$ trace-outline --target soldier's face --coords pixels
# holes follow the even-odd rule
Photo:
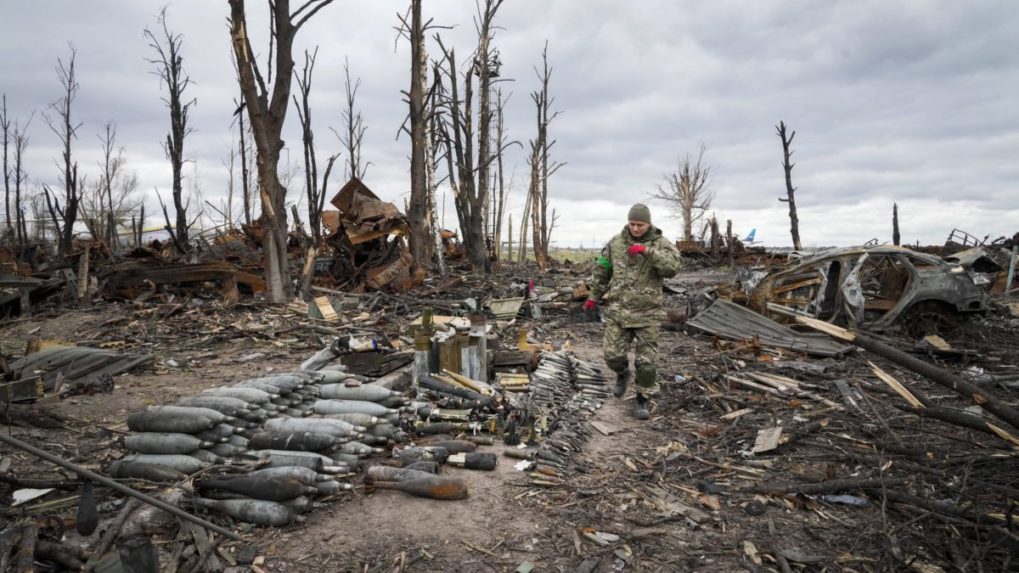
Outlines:
[[[645,222],[636,220],[629,220],[628,224],[628,228],[631,235],[636,238],[640,238],[648,231],[650,227],[650,223]]]

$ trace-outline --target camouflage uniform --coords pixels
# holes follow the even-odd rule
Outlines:
[[[641,238],[634,238],[626,227],[605,245],[595,267],[590,298],[605,304],[606,329],[604,334],[603,351],[606,364],[618,374],[628,367],[627,355],[631,342],[635,342],[635,355],[636,383],[639,393],[646,397],[654,395],[658,391],[657,368],[660,325],[665,316],[663,305],[662,284],[664,279],[674,276],[682,266],[681,257],[675,245],[665,238],[657,227],[652,226]],[[636,243],[648,247],[644,254],[633,256],[627,255],[627,249]]]

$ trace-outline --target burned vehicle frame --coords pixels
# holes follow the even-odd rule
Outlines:
[[[886,330],[901,324],[909,332],[939,332],[953,328],[963,314],[984,312],[987,308],[986,294],[980,285],[982,277],[937,257],[899,247],[883,245],[870,247],[854,247],[829,250],[799,261],[790,266],[761,275],[745,275],[740,279],[742,293],[736,297],[761,314],[784,322],[797,315],[809,316],[837,324],[863,327],[875,331]]]

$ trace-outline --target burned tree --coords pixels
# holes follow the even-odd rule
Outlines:
[[[896,247],[900,245],[900,238],[899,221],[898,214],[897,203],[893,203],[893,243]]]
[[[538,91],[532,92],[531,97],[536,106],[537,128],[537,138],[531,141],[531,154],[529,161],[531,172],[529,189],[531,221],[532,245],[536,262],[541,270],[547,269],[549,260],[549,250],[551,234],[557,217],[554,210],[550,218],[548,214],[548,181],[550,176],[561,167],[563,163],[550,163],[549,154],[556,141],[548,138],[548,128],[552,120],[557,116],[559,112],[550,113],[550,107],[554,99],[549,97],[548,89],[551,72],[548,62],[547,41],[542,53],[543,68],[535,71],[542,86]]]
[[[493,259],[498,261],[501,256],[502,229],[505,212],[506,189],[505,187],[503,151],[508,144],[505,132],[504,111],[505,106],[511,94],[504,97],[501,89],[497,87],[495,104],[496,118],[496,147],[495,164],[496,172],[493,178],[495,193],[491,214],[493,223],[491,233],[492,253]]]
[[[312,248],[317,245],[321,238],[321,213],[323,209],[327,190],[329,177],[338,154],[329,156],[320,184],[318,178],[318,167],[312,125],[311,109],[309,100],[312,84],[312,77],[318,49],[313,53],[305,52],[305,62],[301,75],[297,77],[298,88],[300,99],[296,94],[293,98],[302,129],[302,137],[305,167],[305,181],[308,209],[309,225],[313,244]],[[311,251],[309,251],[309,258],[313,258]]]
[[[428,71],[428,58],[425,42],[425,35],[431,23],[424,21],[421,13],[423,0],[411,0],[410,21],[404,16],[400,16],[401,21],[400,34],[409,40],[411,47],[411,86],[406,95],[409,108],[409,133],[411,141],[411,189],[408,207],[408,219],[411,227],[410,246],[412,256],[420,263],[429,262],[436,256],[432,225],[433,216],[429,213],[431,204],[427,176],[429,138],[428,134],[430,119],[427,103],[428,89],[427,81]]]
[[[155,74],[160,77],[161,83],[166,87],[168,94],[163,100],[170,113],[170,129],[162,144],[165,155],[170,162],[172,173],[172,195],[175,214],[175,234],[178,246],[187,249],[189,237],[189,227],[187,219],[188,204],[183,197],[182,172],[184,161],[184,146],[185,140],[192,130],[188,125],[190,107],[196,103],[196,99],[187,100],[184,93],[191,82],[189,77],[183,70],[183,59],[181,54],[182,36],[171,32],[167,26],[166,7],[161,10],[158,21],[161,26],[161,36],[157,38],[156,34],[148,29],[144,30],[144,36],[150,40],[149,46],[157,53],[157,58],[148,61],[156,67]]]
[[[16,121],[13,132],[14,154],[13,177],[14,184],[15,234],[16,245],[21,252],[27,247],[28,239],[27,222],[23,211],[23,207],[26,201],[26,195],[24,185],[29,179],[24,169],[24,157],[29,140],[26,133],[27,128],[31,121],[31,116],[23,129]]]
[[[548,250],[552,237],[552,229],[555,225],[556,216],[554,208],[550,218],[548,214],[548,178],[565,163],[549,162],[548,156],[556,141],[548,139],[548,126],[560,112],[549,113],[549,109],[556,98],[548,98],[548,82],[551,78],[552,70],[548,65],[548,41],[541,51],[541,70],[535,69],[542,87],[531,95],[537,114],[538,138],[531,142],[531,224],[532,246],[534,250],[534,259],[541,271],[548,268]]]
[[[498,72],[498,61],[490,44],[494,33],[493,20],[503,0],[486,0],[477,18],[478,46],[467,69],[462,72],[463,94],[461,99],[459,91],[458,71],[454,50],[448,49],[439,41],[445,67],[443,72],[450,85],[444,105],[449,111],[448,125],[443,138],[452,157],[450,178],[455,190],[455,204],[469,259],[475,271],[489,271],[485,231],[486,210],[488,203],[490,165],[493,159],[490,149],[492,110],[490,105],[491,85]],[[473,122],[473,79],[476,74],[478,78],[479,99],[477,132]],[[474,145],[475,137],[478,143],[478,152],[475,158]]]
[[[238,130],[238,150],[240,163],[242,200],[244,215],[244,224],[249,228],[252,222],[251,187],[249,163],[249,139],[247,130],[245,128],[243,94],[240,102],[233,100],[236,107],[234,114],[237,118]]]
[[[338,155],[334,154],[329,157],[320,185],[318,179],[318,166],[313,134],[310,100],[313,71],[318,50],[317,46],[314,53],[305,52],[305,62],[301,75],[297,77],[298,88],[300,99],[296,94],[293,98],[302,128],[302,138],[305,167],[305,185],[308,204],[308,216],[311,235],[311,244],[307,245],[307,251],[301,283],[303,292],[310,301],[310,288],[312,272],[322,234],[321,214],[323,209],[330,175]],[[296,206],[293,214],[297,221]]]
[[[2,138],[3,159],[2,168],[2,173],[4,185],[5,209],[6,225],[3,233],[0,233],[0,239],[12,239],[15,234],[11,216],[10,174],[9,157],[8,153],[10,141],[10,121],[8,117],[6,101],[6,94],[4,94],[0,103],[0,138]]]
[[[791,163],[791,157],[793,153],[790,149],[796,131],[787,132],[784,122],[780,121],[780,125],[776,126],[777,134],[781,138],[783,149],[783,164],[787,194],[785,198],[779,198],[779,201],[788,203],[791,226],[791,233],[794,249],[801,250],[802,246],[799,233],[798,223],[799,223],[794,195],[796,190],[792,184],[791,173],[795,164]]]
[[[665,175],[666,185],[659,185],[657,190],[651,197],[665,202],[683,221],[683,241],[693,241],[693,226],[701,221],[714,199],[714,193],[709,189],[711,168],[704,161],[706,146],[702,144],[696,161],[692,160],[689,154],[679,161],[676,170]]]
[[[44,113],[44,118],[50,128],[58,136],[62,149],[62,163],[60,168],[64,186],[63,205],[60,204],[59,199],[48,186],[44,186],[48,208],[57,233],[59,237],[59,253],[62,258],[69,256],[72,247],[73,229],[78,217],[81,189],[84,184],[84,177],[79,178],[78,167],[72,156],[72,144],[82,123],[74,123],[72,116],[72,107],[79,88],[75,72],[76,51],[71,45],[67,63],[58,58],[57,74],[63,90],[61,97],[49,105],[49,113]]]
[[[336,135],[346,150],[345,179],[355,178],[363,180],[366,174],[367,168],[370,162],[362,162],[361,146],[366,130],[362,114],[357,110],[356,103],[357,92],[361,84],[361,77],[356,78],[352,83],[350,72],[349,61],[345,59],[344,67],[345,77],[345,106],[341,114],[344,125],[344,132]]]
[[[268,79],[263,75],[250,42],[244,0],[230,0],[230,33],[242,91],[251,126],[257,152],[257,164],[262,213],[259,220],[262,232],[262,244],[270,302],[278,303],[288,302],[290,296],[288,279],[286,189],[280,180],[278,167],[283,146],[282,133],[290,97],[294,66],[292,51],[294,39],[302,26],[333,0],[308,0],[291,13],[289,0],[277,0],[270,4],[270,47],[267,65],[269,72]],[[272,83],[271,93],[268,84]]]
[[[126,218],[128,213],[137,208],[141,202],[134,197],[137,186],[137,174],[127,171],[123,150],[116,145],[116,128],[111,121],[104,126],[104,132],[98,136],[103,156],[98,165],[100,172],[99,178],[91,188],[83,191],[81,199],[81,208],[83,219],[93,238],[106,244],[110,254],[116,254],[118,248],[117,227]]]

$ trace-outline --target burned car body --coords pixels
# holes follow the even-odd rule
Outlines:
[[[872,330],[887,329],[901,322],[910,323],[933,319],[952,322],[958,315],[985,311],[987,307],[986,295],[980,284],[979,276],[938,257],[894,246],[883,245],[870,247],[854,247],[829,250],[801,260],[791,265],[755,278],[745,277],[741,282],[742,298],[750,307],[766,316],[781,321],[797,315],[809,316],[837,324],[865,327]]]

